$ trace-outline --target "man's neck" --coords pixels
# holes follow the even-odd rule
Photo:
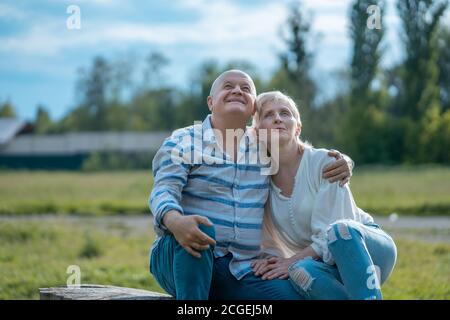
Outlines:
[[[228,153],[233,160],[236,161],[238,147],[241,139],[246,130],[246,120],[237,117],[221,118],[216,117],[212,113],[211,120],[211,124],[213,129],[218,129],[221,133],[222,139],[218,139],[219,144],[223,149],[227,153]],[[227,130],[228,132],[228,136],[232,138],[227,139]]]
[[[240,117],[229,117],[225,118],[223,117],[219,118],[213,114],[211,116],[211,123],[213,128],[216,129],[220,130],[222,132],[223,136],[225,136],[226,130],[229,129],[241,129],[245,132],[246,128],[247,119],[243,119]]]

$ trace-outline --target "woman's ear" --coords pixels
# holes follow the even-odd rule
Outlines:
[[[256,108],[256,99],[253,104],[253,107],[252,116],[256,115],[255,114],[257,109]]]
[[[296,133],[297,137],[299,137],[301,133],[302,127],[301,123],[298,123],[297,126]]]

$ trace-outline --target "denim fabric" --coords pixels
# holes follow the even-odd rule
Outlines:
[[[328,228],[328,247],[335,261],[335,265],[329,265],[320,260],[304,259],[296,262],[289,267],[290,280],[298,292],[308,299],[382,299],[381,286],[387,279],[393,270],[396,260],[397,252],[395,244],[391,237],[387,234],[376,224],[365,225],[352,220],[342,220],[334,223]]]
[[[262,280],[262,278],[255,276],[253,272],[249,273],[239,281],[230,273],[229,264],[231,260],[231,253],[223,257],[215,260],[210,296],[210,300],[304,300],[303,296],[297,293],[296,291],[287,279]]]
[[[300,300],[304,298],[297,293],[288,280],[262,280],[261,277],[257,277],[251,272],[239,280],[230,272],[231,253],[219,258],[213,258],[213,248],[203,251],[201,259],[191,256],[181,247],[173,236],[168,234],[162,237],[150,255],[150,271],[163,289],[178,300],[204,300],[208,299],[219,300]],[[214,238],[214,228],[201,225],[202,231]]]

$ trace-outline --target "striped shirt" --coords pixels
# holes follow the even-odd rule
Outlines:
[[[154,217],[154,226],[157,236],[153,248],[168,231],[162,222],[164,214],[171,210],[176,210],[185,215],[199,215],[207,217],[214,225],[216,237],[215,257],[222,257],[231,252],[233,256],[229,266],[230,272],[239,280],[251,271],[251,261],[259,256],[261,252],[262,222],[264,213],[264,206],[268,197],[270,176],[262,174],[261,170],[268,167],[257,155],[258,147],[253,130],[248,127],[240,143],[236,163],[220,148],[215,136],[212,132],[211,118],[209,114],[206,119],[201,123],[174,131],[170,137],[166,139],[153,159],[154,186],[148,202]]]

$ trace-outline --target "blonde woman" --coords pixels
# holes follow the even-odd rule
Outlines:
[[[316,149],[300,140],[302,124],[297,107],[292,99],[278,91],[260,94],[257,98],[254,125],[257,129],[275,130],[279,136],[279,170],[271,179],[270,195],[266,207],[264,237],[264,249],[273,256],[253,262],[253,272],[264,279],[284,279],[289,278],[295,289],[307,299],[382,299],[380,287],[392,272],[396,259],[396,247],[392,238],[378,226],[370,215],[357,207],[348,184],[331,183],[322,177],[322,170],[331,160],[326,149]]]

